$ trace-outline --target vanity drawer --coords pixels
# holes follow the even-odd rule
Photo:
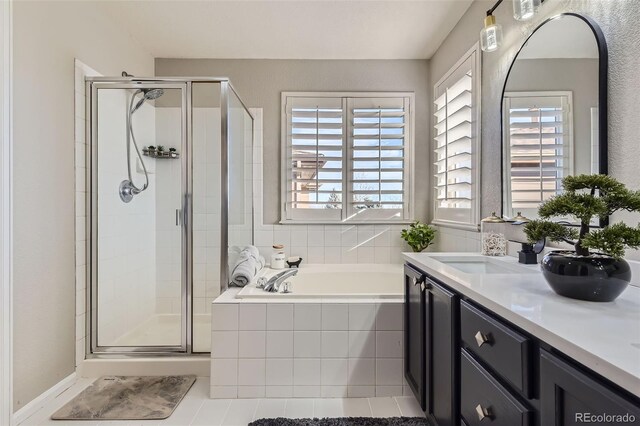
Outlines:
[[[486,363],[492,369],[503,378],[509,382],[527,398],[532,398],[531,383],[531,340],[515,331],[466,302],[461,301],[461,338],[465,345],[470,350]]]
[[[469,426],[482,426],[489,424],[496,426],[532,426],[533,412],[521,403],[480,365],[466,350],[462,349],[461,364],[461,415],[463,419],[463,423]]]

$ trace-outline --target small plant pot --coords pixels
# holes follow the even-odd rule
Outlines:
[[[615,300],[627,287],[631,279],[631,270],[629,264],[623,259],[618,259],[602,254],[596,254],[589,256],[579,256],[573,251],[554,251],[545,255],[541,263],[541,269],[546,280],[552,289],[559,295],[574,299],[597,302],[609,302]]]

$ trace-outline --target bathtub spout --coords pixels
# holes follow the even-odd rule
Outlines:
[[[289,270],[281,272],[277,274],[270,278],[268,282],[264,286],[264,291],[271,292],[278,292],[281,284],[288,278],[297,275],[299,269],[289,269]]]

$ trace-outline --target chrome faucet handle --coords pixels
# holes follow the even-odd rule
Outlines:
[[[256,287],[259,288],[264,288],[265,284],[267,283],[267,279],[264,277],[259,277],[256,282]]]
[[[282,293],[291,293],[291,283],[288,281],[287,281],[282,284],[282,289],[283,287]]]

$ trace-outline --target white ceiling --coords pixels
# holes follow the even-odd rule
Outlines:
[[[393,0],[381,1],[359,0],[299,0],[277,1],[273,0],[197,1],[182,0],[162,1],[107,1],[104,5],[107,11],[138,42],[155,57],[170,58],[258,58],[281,59],[429,59],[474,0]]]

